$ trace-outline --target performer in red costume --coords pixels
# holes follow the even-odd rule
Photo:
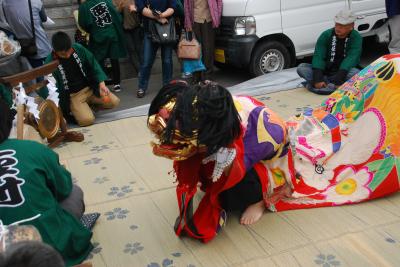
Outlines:
[[[174,169],[178,183],[176,191],[179,209],[175,230],[177,235],[185,234],[205,242],[211,240],[225,223],[227,211],[238,210],[243,212],[240,220],[243,225],[256,222],[267,208],[272,211],[351,204],[387,195],[399,191],[400,155],[400,119],[393,111],[400,106],[400,57],[391,56],[379,59],[348,81],[317,108],[309,109],[285,122],[260,102],[250,97],[242,96],[232,96],[226,89],[214,83],[208,83],[191,87],[181,81],[165,86],[150,104],[148,126],[159,141],[153,144],[153,154],[174,160]],[[194,212],[193,199],[199,185],[205,193]]]

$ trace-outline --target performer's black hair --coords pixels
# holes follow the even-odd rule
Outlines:
[[[0,262],[0,267],[22,267],[20,266],[29,267],[64,267],[65,264],[61,256],[55,249],[48,245],[42,242],[36,241],[23,241],[12,244],[5,252],[4,255],[3,262]]]
[[[175,128],[179,128],[181,134],[187,137],[193,136],[193,131],[198,130],[197,142],[207,146],[209,155],[215,152],[220,148],[229,146],[240,134],[241,130],[239,115],[234,105],[233,99],[229,91],[216,83],[210,82],[193,86],[190,86],[182,82],[178,82],[163,87],[154,99],[151,104],[149,112],[149,116],[158,113],[159,109],[173,98],[176,98],[176,103],[174,109],[171,113],[162,137],[162,141],[171,142]]]
[[[12,123],[15,113],[16,112],[12,112],[6,102],[0,97],[0,115],[1,113],[0,120],[0,143],[1,143],[8,139],[12,127]]]
[[[66,33],[62,31],[57,31],[59,32],[54,33],[52,37],[52,44],[54,51],[58,52],[62,52],[67,51],[72,47],[72,43],[70,38],[67,33]]]

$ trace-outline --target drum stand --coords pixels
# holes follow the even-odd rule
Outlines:
[[[50,63],[34,69],[13,75],[5,77],[0,77],[0,83],[4,84],[10,88],[13,88],[21,83],[25,83],[34,80],[39,77],[52,73],[56,69],[58,65],[58,61],[53,61]],[[62,113],[61,108],[58,109],[60,120],[59,126],[60,130],[53,136],[48,138],[48,146],[52,148],[56,147],[59,144],[64,141],[67,142],[80,142],[84,140],[84,137],[82,133],[75,131],[68,131],[66,123]],[[17,107],[17,139],[23,139],[24,117],[25,109],[25,105],[18,104]],[[48,84],[47,80],[36,83],[25,88],[26,93],[28,94],[41,88]]]

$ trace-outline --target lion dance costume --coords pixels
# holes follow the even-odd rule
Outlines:
[[[400,117],[397,113],[400,107],[400,55],[387,55],[377,60],[348,81],[332,94],[318,107],[306,110],[285,122],[261,103],[251,97],[241,96],[232,97],[225,89],[215,84],[193,87],[178,83],[163,88],[150,106],[148,126],[160,141],[152,146],[154,154],[173,159],[178,184],[176,189],[179,211],[175,229],[177,235],[185,234],[205,242],[211,240],[218,232],[226,219],[226,214],[221,204],[221,195],[239,184],[249,172],[254,172],[259,180],[263,199],[268,209],[274,211],[332,206],[362,202],[391,194],[399,190],[400,164]],[[194,212],[193,198],[199,186],[205,193]],[[284,188],[290,188],[290,194],[278,194]]]

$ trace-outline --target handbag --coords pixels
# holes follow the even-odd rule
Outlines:
[[[191,40],[189,40],[188,35],[190,33],[186,32],[181,37],[181,39],[178,44],[178,53],[177,51],[178,58],[183,59],[189,59],[196,60],[200,58],[201,52],[201,46],[199,42],[195,38],[193,33]]]
[[[32,11],[32,7],[31,0],[28,0],[30,17],[31,23],[31,28],[33,36],[32,38],[16,38],[19,43],[21,47],[21,55],[27,57],[31,57],[37,54],[36,37],[34,23]],[[5,19],[7,20],[6,14],[7,13],[3,12],[4,14]],[[3,6],[3,10],[4,12],[4,1],[3,4],[2,8]]]
[[[168,17],[168,23],[162,24],[157,21],[153,19],[148,19],[148,28],[151,40],[153,43],[162,44],[175,44],[177,40],[177,36],[176,32],[175,23],[174,17],[170,17],[169,19]],[[151,9],[150,5],[149,0],[147,0],[147,7],[154,12],[152,13],[157,15],[158,13],[154,10]]]
[[[165,44],[175,44],[177,38],[175,26],[175,21],[173,17],[172,17],[168,19],[168,23],[164,24],[162,24],[157,21],[150,19],[149,20],[149,31],[152,43]]]

